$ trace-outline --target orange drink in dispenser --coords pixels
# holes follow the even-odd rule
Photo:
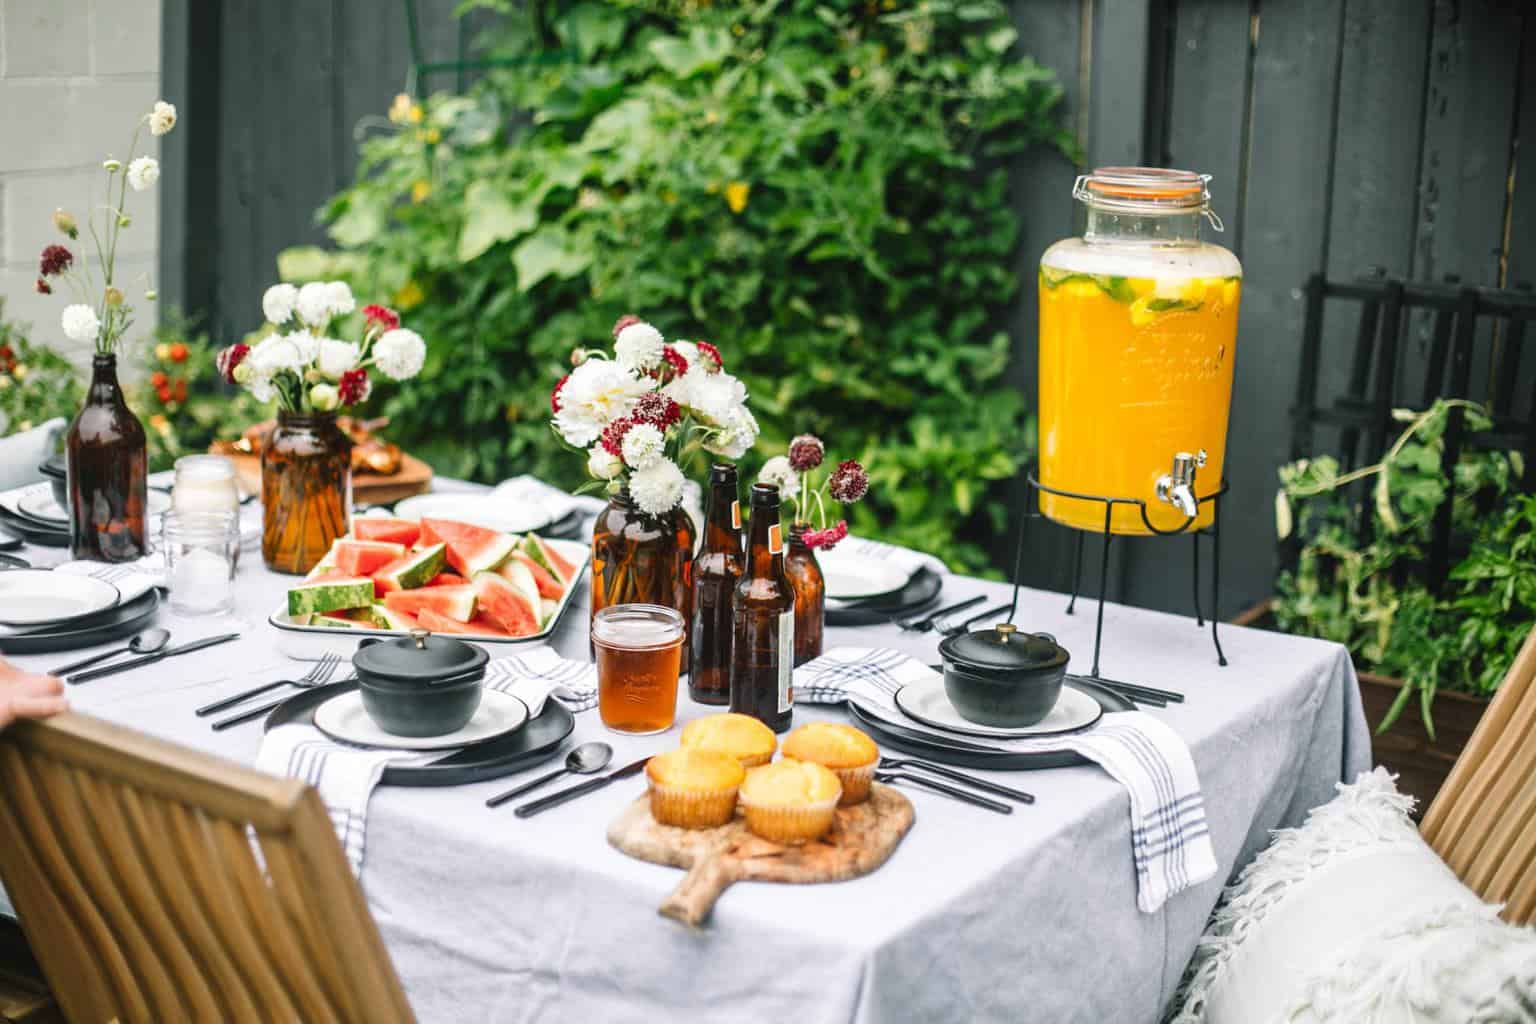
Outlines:
[[[1214,496],[1223,477],[1241,282],[1241,264],[1227,249],[1199,240],[1202,218],[1221,228],[1210,208],[1205,175],[1148,168],[1101,168],[1079,179],[1073,195],[1089,207],[1085,236],[1058,241],[1042,255],[1039,273],[1039,470],[1041,513],[1059,523],[1100,533],[1105,529],[1105,503],[1050,491],[1142,502],[1115,505],[1109,527],[1115,534],[1143,534],[1202,528],[1214,522]]]

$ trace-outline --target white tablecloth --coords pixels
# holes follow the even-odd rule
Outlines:
[[[645,785],[634,779],[527,821],[483,806],[485,798],[549,766],[478,785],[441,789],[380,788],[374,796],[363,881],[367,898],[413,1005],[424,1022],[534,1021],[793,1020],[807,1024],[900,1021],[1154,1022],[1173,990],[1225,879],[1266,843],[1268,829],[1299,824],[1307,810],[1331,797],[1332,785],[1369,766],[1369,740],[1352,666],[1341,646],[1236,627],[1221,630],[1230,667],[1217,667],[1208,632],[1190,619],[1111,605],[1105,612],[1104,675],[1186,692],[1188,702],[1157,711],[1190,742],[1202,782],[1221,874],[1149,915],[1137,912],[1125,791],[1094,767],[996,775],[1037,794],[1038,802],[1005,818],[911,789],[917,822],[889,863],[868,878],[821,887],[739,883],[725,894],[704,931],[690,931],[655,912],[682,873],[628,858],[606,845],[605,826]],[[259,746],[259,722],[216,734],[191,709],[216,697],[293,671],[264,623],[292,580],[269,573],[251,556],[241,563],[237,612],[222,620],[161,618],[181,641],[238,627],[243,640],[70,689],[77,709],[249,764]],[[1049,631],[1077,655],[1072,668],[1084,671],[1093,636],[1092,602],[1069,618],[1062,595],[1026,591],[1017,621],[1022,628]],[[828,628],[826,645],[890,646],[936,662],[936,637],[885,627]],[[615,766],[676,744],[676,733],[633,739],[607,735],[593,711],[580,714],[573,742],[604,737],[615,744]],[[568,657],[586,658],[584,594],[562,621],[554,646]],[[980,592],[1004,602],[1004,585],[949,576],[944,604]],[[15,658],[28,669],[43,670],[80,654]],[[796,707],[796,722],[841,714]],[[680,721],[710,712],[683,699]],[[62,556],[31,548],[40,565]]]

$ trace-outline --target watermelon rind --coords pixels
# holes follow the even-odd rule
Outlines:
[[[386,607],[409,614],[418,614],[422,609],[429,608],[438,614],[466,623],[474,617],[477,605],[475,588],[468,584],[454,586],[443,586],[392,591],[383,596]]]
[[[312,627],[317,627],[347,629],[365,629],[370,627],[367,623],[341,617],[321,614],[313,616],[307,624]]]
[[[306,613],[320,614],[340,610],[366,607],[372,603],[374,596],[374,581],[367,576],[347,579],[329,579],[305,583],[290,589],[287,598],[289,615],[294,616]]]
[[[437,543],[426,548],[410,553],[380,569],[373,577],[384,591],[414,589],[424,586],[442,571],[446,556],[445,544]]]
[[[538,632],[541,621],[541,608],[536,593],[531,599],[525,590],[497,572],[484,571],[476,574],[473,583],[478,596],[480,613],[492,624],[514,637],[529,636]],[[508,598],[511,603],[502,608],[502,597]]]
[[[557,611],[560,603],[558,600],[547,598],[541,598],[541,609],[542,611],[541,624],[547,624]]]
[[[451,520],[424,518],[422,522],[422,536],[424,540],[440,541],[447,544],[447,561],[461,575],[468,578],[480,571],[493,570],[506,561],[517,547],[519,537],[470,524]]]
[[[569,587],[572,581],[569,574],[565,571],[550,557],[549,550],[547,546],[548,542],[534,534],[529,534],[524,537],[519,549],[531,558],[546,570],[565,587]]]
[[[417,626],[416,617],[390,608],[380,602],[376,602],[361,612],[375,628],[400,631],[408,631]]]
[[[533,576],[526,566],[515,558],[509,560],[497,570],[497,574],[518,589],[532,610],[536,621],[542,622],[540,611],[540,596]]]

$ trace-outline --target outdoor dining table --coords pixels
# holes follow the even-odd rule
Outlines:
[[[369,807],[362,887],[408,996],[423,1022],[527,1021],[792,1020],[803,1022],[964,1021],[1155,1021],[1172,994],[1225,880],[1267,842],[1270,829],[1294,825],[1370,762],[1369,740],[1352,663],[1341,645],[1238,627],[1221,631],[1230,665],[1218,668],[1207,631],[1190,618],[1109,604],[1105,610],[1104,675],[1185,693],[1188,701],[1148,712],[1165,720],[1189,743],[1198,770],[1219,869],[1216,877],[1174,896],[1155,914],[1138,911],[1126,791],[1096,766],[990,774],[1037,796],[1005,817],[913,789],[916,823],[888,863],[868,877],[824,885],[736,884],[700,930],[658,916],[657,908],[683,875],[676,869],[634,860],[607,845],[606,827],[645,787],[633,778],[528,820],[484,805],[487,797],[552,767],[545,761],[502,779],[450,788],[378,788]],[[235,613],[201,620],[160,615],[179,641],[238,628],[241,640],[69,689],[74,708],[244,764],[254,762],[263,734],[259,720],[217,734],[192,709],[218,697],[302,670],[277,650],[267,619],[294,578],[270,573],[249,551],[239,565]],[[1082,671],[1094,637],[1092,607],[1068,617],[1064,595],[1024,590],[1016,624],[1056,635]],[[825,646],[889,647],[935,663],[938,635],[880,626],[827,628]],[[590,711],[579,714],[571,743],[602,738],[615,745],[614,767],[676,745],[677,729],[650,737],[615,736]],[[588,659],[586,583],[552,637],[554,649],[570,659]],[[1010,590],[1002,583],[946,575],[943,604],[979,593],[1005,604]],[[795,721],[846,718],[835,708],[796,706]],[[23,668],[42,672],[73,654],[15,657]],[[719,709],[690,702],[680,699],[678,724]],[[65,553],[34,547],[24,553],[42,566],[63,560]]]

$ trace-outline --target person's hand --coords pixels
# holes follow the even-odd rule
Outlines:
[[[57,678],[26,673],[0,659],[0,730],[18,718],[38,718],[47,717],[67,710],[69,704],[63,694],[64,684]]]

